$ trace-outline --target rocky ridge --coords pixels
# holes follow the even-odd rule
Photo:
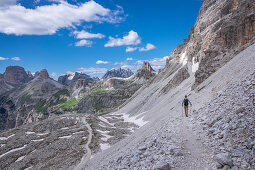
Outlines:
[[[133,75],[134,73],[129,69],[125,70],[127,69],[118,68],[120,69],[113,69],[106,72],[106,74],[101,78],[104,80],[106,80],[110,78],[116,77],[123,78],[127,78]]]
[[[98,81],[98,79],[96,78],[92,78],[88,75],[84,73],[76,72],[67,72],[65,75],[61,76],[58,78],[58,82],[63,84],[67,84],[67,85],[77,81],[77,80],[82,79],[89,81]]]

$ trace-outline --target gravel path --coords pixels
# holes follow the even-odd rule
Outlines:
[[[87,163],[90,159],[91,157],[91,153],[92,153],[90,148],[89,147],[90,144],[92,139],[92,129],[88,123],[86,122],[86,118],[84,117],[79,118],[81,119],[81,120],[85,125],[88,130],[89,134],[87,143],[85,144],[86,154],[82,157],[81,161],[75,168],[75,170],[79,170],[83,168]]]

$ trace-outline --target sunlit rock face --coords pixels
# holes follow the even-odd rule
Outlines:
[[[194,88],[206,79],[213,73],[224,65],[238,53],[251,44],[254,43],[255,27],[255,5],[254,0],[204,0],[195,25],[191,29],[188,38],[183,40],[183,44],[177,46],[172,52],[169,59],[165,62],[167,67],[171,62],[185,65],[188,61],[194,65],[198,65],[199,62],[199,67],[195,71],[195,82],[192,88]]]

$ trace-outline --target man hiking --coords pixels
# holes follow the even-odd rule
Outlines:
[[[192,105],[188,98],[187,99],[187,95],[185,95],[185,97],[182,103],[182,108],[184,104],[184,108],[186,117],[188,117],[188,107],[189,103],[192,107]]]

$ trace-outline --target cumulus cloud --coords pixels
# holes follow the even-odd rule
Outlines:
[[[48,35],[55,34],[59,29],[63,28],[74,27],[81,24],[85,22],[95,22],[100,23],[104,22],[113,23],[117,23],[123,20],[125,18],[119,15],[124,13],[122,8],[118,6],[116,11],[105,8],[99,4],[92,0],[87,2],[76,5],[70,4],[64,0],[50,5],[38,6],[34,9],[30,9],[23,6],[19,4],[14,6],[14,0],[10,0],[10,3],[1,0],[2,5],[10,5],[5,8],[0,8],[0,32],[5,34],[26,35]]]
[[[138,47],[127,47],[126,50],[126,52],[132,52],[138,49]]]
[[[22,60],[18,57],[14,57],[10,59],[17,61],[18,61]]]
[[[99,60],[95,63],[98,64],[108,64],[110,62],[106,61]]]
[[[135,60],[132,58],[128,58],[125,60],[130,61]]]
[[[0,57],[0,60],[8,60],[10,58]]]
[[[141,43],[141,39],[138,34],[138,33],[132,30],[130,31],[129,31],[128,35],[126,35],[121,38],[114,38],[110,36],[109,39],[109,41],[103,46],[108,47],[122,46],[125,45],[137,45]]]
[[[82,47],[80,46],[84,46],[91,47],[93,43],[92,41],[87,40],[83,39],[85,40],[81,40],[75,43],[75,46]]]
[[[107,72],[107,68],[97,68],[92,67],[88,68],[81,68],[77,69],[80,70],[82,72],[92,74],[103,74]]]
[[[143,47],[139,49],[140,52],[152,50],[156,48],[153,44],[149,43],[148,42],[145,48]]]
[[[1,0],[0,3],[0,8],[9,6],[14,5],[15,5],[17,0]]]
[[[154,69],[160,69],[164,67],[166,63],[166,59],[170,57],[168,56],[166,56],[162,58],[155,58],[148,60],[138,60],[137,63],[138,65],[142,65],[144,61],[148,61]]]
[[[83,30],[81,31],[74,31],[73,33],[75,36],[75,38],[80,39],[91,39],[96,38],[101,39],[105,37],[106,36],[100,33],[95,33],[97,34],[86,32],[88,31]]]

